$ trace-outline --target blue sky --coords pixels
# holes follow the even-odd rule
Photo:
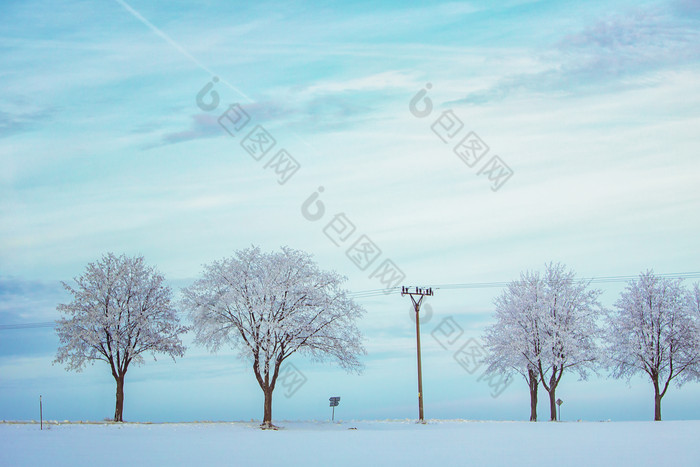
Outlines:
[[[343,213],[406,274],[405,284],[425,285],[513,280],[525,269],[541,269],[549,260],[562,261],[584,277],[634,275],[650,267],[660,273],[698,271],[698,124],[700,120],[700,3],[696,1],[643,2],[551,1],[469,2],[120,2],[3,1],[0,5],[0,305],[1,324],[43,322],[57,319],[56,304],[67,298],[59,286],[107,251],[142,254],[162,271],[176,292],[193,281],[203,264],[255,243],[269,250],[286,245],[312,252],[321,266],[348,275],[348,289],[359,291],[382,287],[367,271],[360,271],[322,232],[331,215]],[[360,298],[368,313],[361,324],[368,352],[363,376],[347,375],[333,366],[292,359],[308,381],[291,398],[277,393],[272,417],[296,419],[326,418],[331,394],[343,397],[337,415],[347,418],[415,418],[415,336],[407,299],[394,295]],[[177,364],[162,358],[128,372],[125,420],[260,419],[263,398],[247,365],[228,352],[211,355],[193,345]],[[114,382],[99,362],[78,375],[50,365],[58,342],[50,328],[0,331],[0,419],[35,419],[38,394],[43,394],[49,419],[101,419],[113,413]],[[423,326],[425,416],[446,418],[527,419],[528,388],[519,380],[494,400],[486,385],[464,371],[429,334],[444,318],[453,317],[467,336],[478,337],[491,319],[492,301],[499,288],[439,290],[430,301],[434,317]],[[645,380],[615,381],[593,376],[583,383],[570,373],[560,385],[564,419],[651,419],[652,388]],[[264,162],[256,161],[216,122],[228,105],[238,103],[297,160],[302,168],[283,186]],[[462,135],[473,130],[515,174],[496,192],[478,168],[467,166],[430,128],[445,110],[463,121]],[[664,418],[699,418],[700,385],[693,383],[665,396]],[[300,214],[301,205],[320,185],[327,212],[324,221],[311,222]],[[409,102],[428,82],[434,111],[420,119],[409,112]],[[216,75],[220,106],[207,112],[196,105],[196,95]],[[624,284],[602,283],[604,305],[611,307]],[[546,417],[546,393],[540,392],[540,416]]]

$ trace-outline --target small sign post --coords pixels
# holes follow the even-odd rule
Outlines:
[[[43,430],[43,412],[42,401],[42,397],[40,394],[40,430]]]
[[[561,405],[563,404],[563,400],[559,398],[560,399],[557,399],[555,403],[557,404],[559,411],[559,421],[561,421]]]
[[[334,411],[335,407],[339,405],[340,397],[330,397],[329,402],[330,400],[330,407],[332,407],[332,421],[334,421]]]

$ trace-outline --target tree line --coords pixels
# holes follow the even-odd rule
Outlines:
[[[62,315],[55,327],[60,343],[54,363],[63,363],[68,370],[81,371],[87,363],[102,360],[108,364],[116,384],[115,421],[123,421],[125,375],[131,364],[143,364],[145,354],[165,354],[172,358],[183,357],[186,349],[180,336],[191,330],[195,334],[194,342],[214,352],[225,345],[238,350],[241,357],[252,364],[252,370],[264,396],[262,428],[272,428],[272,398],[282,363],[296,352],[320,360],[333,360],[346,370],[359,373],[364,367],[358,358],[365,353],[357,323],[366,311],[349,297],[342,284],[348,279],[335,272],[320,269],[308,253],[285,247],[276,252],[264,253],[256,246],[234,252],[233,256],[205,265],[199,279],[182,290],[182,300],[176,304],[163,276],[140,256],[132,257],[110,253],[87,265],[83,274],[74,279],[74,284],[62,283],[72,299],[56,308]],[[530,420],[536,421],[539,384],[549,393],[551,420],[556,420],[556,389],[565,372],[574,372],[584,379],[589,372],[607,367],[615,378],[628,377],[644,372],[650,376],[655,392],[655,420],[661,420],[661,402],[672,380],[679,384],[700,377],[700,290],[697,283],[691,290],[683,287],[680,281],[657,277],[650,271],[629,284],[612,310],[605,310],[598,301],[601,290],[590,289],[590,282],[580,281],[561,264],[548,264],[544,273],[524,272],[518,281],[513,281],[495,301],[495,323],[486,329],[485,344],[491,352],[487,360],[489,372],[522,375],[530,390]],[[186,312],[190,325],[182,325],[178,310]]]
[[[185,356],[181,335],[190,330],[194,330],[196,343],[215,351],[226,343],[239,351],[241,356],[251,362],[255,377],[264,395],[263,428],[272,428],[272,397],[282,363],[294,353],[303,353],[317,360],[332,359],[348,370],[359,372],[362,367],[359,356],[365,353],[356,323],[365,310],[352,300],[342,285],[346,278],[334,272],[321,270],[307,253],[284,247],[279,252],[264,253],[257,246],[238,251],[231,257],[206,265],[200,278],[183,290],[182,309],[187,312],[192,326],[181,326],[171,291],[158,271],[146,265],[142,257],[117,256],[111,253],[88,265],[84,273],[75,279],[75,285],[62,284],[72,297],[71,302],[57,306],[64,317],[57,321],[56,329],[60,342],[55,363],[65,363],[67,369],[80,371],[88,361],[102,360],[108,363],[116,383],[115,421],[123,421],[124,381],[130,364],[143,363],[143,354],[163,353],[173,358]]]
[[[673,381],[679,386],[688,381],[700,379],[700,288],[697,283],[690,287],[683,287],[682,280],[659,277],[649,270],[629,283],[611,309],[603,308],[598,299],[602,291],[590,288],[590,281],[577,280],[574,272],[560,264],[549,263],[543,273],[529,271],[522,273],[519,280],[511,282],[495,301],[495,323],[487,328],[483,337],[490,354],[485,360],[489,372],[509,375],[518,374],[524,378],[530,392],[530,421],[537,421],[538,390],[541,385],[549,396],[550,420],[556,420],[556,390],[564,374],[573,372],[584,380],[590,372],[607,371],[613,378],[629,378],[641,374],[648,376],[654,388],[654,420],[661,420],[661,402]]]

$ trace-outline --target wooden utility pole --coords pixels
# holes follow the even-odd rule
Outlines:
[[[421,304],[425,296],[432,296],[433,294],[432,288],[425,289],[416,287],[415,291],[411,292],[408,287],[402,287],[402,296],[409,295],[413,304],[415,312],[417,348],[417,359],[418,381],[419,423],[425,423],[424,418],[423,400],[422,379],[421,353],[420,336],[420,332],[419,313]]]

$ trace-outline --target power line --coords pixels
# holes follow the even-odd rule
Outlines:
[[[617,276],[604,276],[585,278],[577,278],[574,280],[578,282],[603,283],[626,282],[637,279],[639,275],[621,275]],[[509,281],[505,282],[466,283],[462,284],[444,284],[433,286],[438,288],[447,289],[474,288],[503,287],[515,281]],[[686,272],[684,273],[674,273],[654,274],[658,277],[667,278],[678,278],[687,279],[700,278],[700,272]]]
[[[512,281],[496,281],[492,282],[451,283],[445,284],[431,284],[423,285],[423,287],[435,289],[450,290],[492,288],[500,288],[508,286]],[[370,289],[347,293],[349,297],[355,299],[372,298],[384,296],[396,295],[401,293],[401,287],[394,287],[383,289]],[[627,282],[637,279],[639,275],[617,275],[615,276],[602,276],[574,279],[577,281],[589,282],[593,284],[602,283],[614,283]],[[8,330],[43,328],[52,328],[57,324],[53,321],[15,324],[0,324],[0,331]],[[695,279],[700,279],[700,271],[694,272],[679,272],[655,274],[657,277],[668,278]]]
[[[0,324],[0,330],[31,329],[36,328],[50,328],[54,327],[56,323],[53,321],[49,321],[47,322],[28,323],[16,324]]]
[[[499,288],[508,286],[512,282],[518,282],[516,281],[473,282],[469,283],[427,284],[421,286],[436,289],[451,290],[460,289]],[[598,283],[614,283],[627,282],[637,279],[640,275],[619,275],[615,276],[601,276],[585,278],[576,278],[577,281],[589,282],[593,284]],[[395,287],[386,289],[375,289],[352,292],[347,294],[353,298],[369,298],[396,294],[400,293],[400,287]],[[696,279],[700,279],[700,271],[696,272],[681,272],[654,274],[658,277],[667,278]]]

